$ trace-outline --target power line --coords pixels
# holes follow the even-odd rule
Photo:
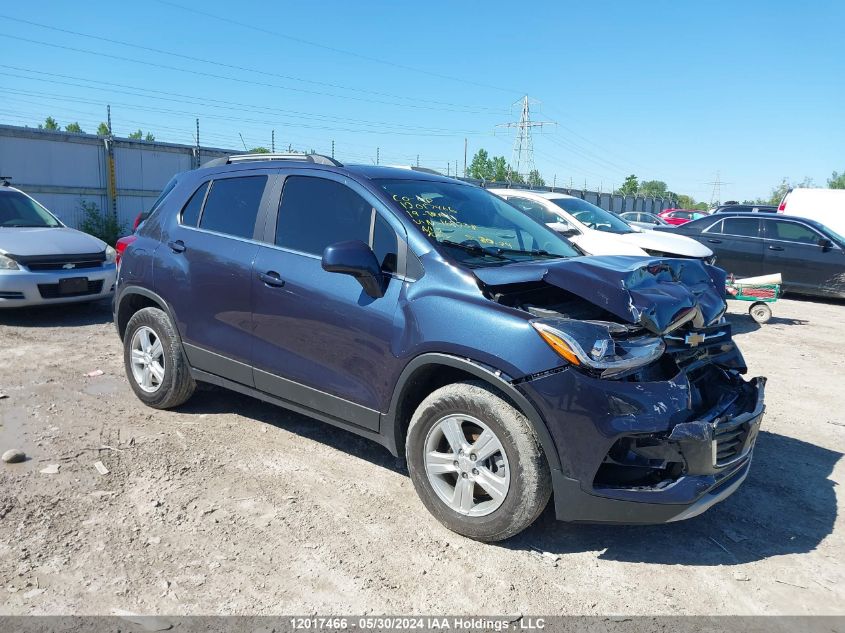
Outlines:
[[[466,114],[470,113],[480,114],[480,112],[467,109],[452,109],[421,105],[412,103],[398,103],[336,94],[298,88],[228,76],[163,64],[81,48],[69,46],[1,33],[1,37],[29,43],[101,57],[130,62],[157,68],[185,73],[196,76],[202,76],[245,84],[253,85],[329,97],[407,108],[453,112]]]
[[[106,37],[100,34],[96,35],[48,25],[0,14],[0,18],[18,22],[41,28],[95,40],[99,42],[104,41],[122,46],[207,64],[240,71],[244,71],[262,75],[301,82],[319,86],[334,88],[395,99],[411,100],[417,103],[427,103],[444,106],[467,108],[473,111],[488,110],[501,113],[501,109],[494,109],[483,106],[465,106],[457,104],[388,93],[353,87],[343,85],[276,73],[193,56],[180,53],[128,42]]]
[[[115,93],[151,99],[149,98],[189,105],[215,108],[228,110],[235,107],[241,110],[253,111],[259,114],[275,114],[294,115],[299,118],[335,121],[342,123],[372,125],[395,128],[408,131],[417,130],[424,134],[465,135],[479,135],[488,133],[479,131],[456,130],[445,128],[435,128],[402,124],[395,124],[390,122],[355,119],[261,106],[188,95],[114,83],[102,82],[53,73],[26,69],[20,69],[25,72],[72,79],[85,82],[92,85],[30,77],[7,72],[0,73],[7,76],[33,81],[102,91],[110,94]],[[130,88],[135,91],[107,89],[101,86],[117,86],[121,88]],[[19,69],[18,67],[0,64],[0,67]],[[154,94],[139,94],[134,90]]]
[[[166,0],[156,0],[160,3],[217,20],[230,25],[232,24],[311,46],[353,57],[406,70],[465,84],[506,92],[512,94],[517,94],[521,91],[479,82],[426,70],[402,64],[394,61],[377,58],[346,49],[342,49],[297,37],[251,24],[234,20],[230,15],[222,16],[209,12],[203,11]]]

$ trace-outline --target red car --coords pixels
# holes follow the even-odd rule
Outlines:
[[[707,214],[695,209],[680,209],[670,208],[659,213],[658,216],[665,220],[669,225],[681,225],[693,220],[705,217]]]

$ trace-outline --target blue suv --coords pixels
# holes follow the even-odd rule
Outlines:
[[[123,341],[126,372],[136,396],[153,408],[172,408],[186,402],[200,382],[221,386],[294,410],[379,442],[395,455],[405,457],[415,490],[431,513],[451,530],[485,542],[504,539],[530,526],[552,497],[559,520],[656,524],[695,516],[732,493],[747,476],[763,410],[763,377],[745,381],[746,367],[725,319],[724,272],[695,260],[630,257],[586,257],[565,239],[484,189],[424,170],[342,164],[318,155],[244,155],[220,159],[175,177],[121,259],[114,305],[115,324]]]

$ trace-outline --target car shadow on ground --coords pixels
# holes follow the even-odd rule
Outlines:
[[[835,483],[828,478],[842,453],[788,437],[764,431],[760,433],[749,477],[735,494],[698,517],[682,522],[649,526],[570,524],[556,522],[551,504],[532,527],[504,543],[502,547],[562,554],[597,550],[599,559],[615,561],[706,566],[742,564],[775,556],[813,551],[832,531],[837,515]]]
[[[758,324],[748,313],[743,314],[729,314],[725,316],[731,325],[732,334],[742,334],[756,331],[770,325],[794,325],[801,326],[809,324],[808,320],[783,317],[773,315],[765,324]]]
[[[23,327],[44,327],[81,326],[102,324],[112,322],[111,299],[92,302],[8,309],[0,310],[0,326]]]
[[[377,443],[359,436],[351,432],[254,398],[221,388],[204,384],[192,399],[178,409],[180,413],[195,415],[232,412],[321,443],[341,451],[354,455],[375,465],[397,473],[407,474],[407,469],[403,460],[394,457],[388,450]]]
[[[598,551],[600,559],[633,562],[708,566],[741,564],[774,556],[812,551],[833,529],[838,512],[833,480],[828,478],[842,453],[788,437],[763,431],[759,437],[749,478],[735,494],[698,517],[683,522],[650,526],[571,524],[555,521],[552,503],[534,524],[522,533],[498,545],[508,549],[551,552],[557,554]],[[384,447],[349,432],[244,395],[213,387],[205,388],[178,410],[182,413],[192,415],[234,412],[348,453],[393,472],[408,475],[404,460],[394,458]]]

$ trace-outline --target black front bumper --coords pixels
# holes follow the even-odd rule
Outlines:
[[[731,495],[747,477],[764,409],[765,377],[744,381],[737,373],[715,368],[692,382],[684,372],[667,381],[637,382],[599,380],[570,369],[520,384],[519,388],[539,406],[558,450],[562,468],[552,472],[557,519],[581,522],[662,523],[694,517]],[[630,471],[648,473],[647,477],[625,481],[623,475]]]

